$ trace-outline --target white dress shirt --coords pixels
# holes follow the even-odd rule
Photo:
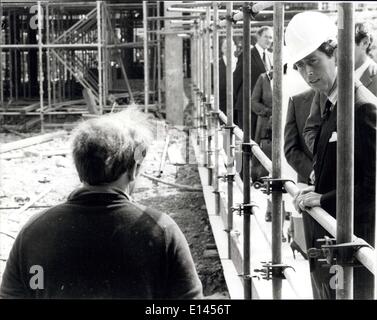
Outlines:
[[[270,63],[267,49],[263,49],[257,42],[255,45],[255,47],[260,55],[262,62],[263,60],[263,53],[265,53],[265,66],[267,71],[271,69],[271,63]]]

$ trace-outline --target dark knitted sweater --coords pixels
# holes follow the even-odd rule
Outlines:
[[[10,254],[3,277],[0,292],[1,298],[107,298],[146,299],[193,299],[202,297],[202,286],[197,274],[186,239],[174,221],[167,215],[131,202],[125,193],[117,189],[98,191],[83,188],[77,190],[70,195],[68,201],[33,217],[19,233]],[[35,283],[36,271],[31,272],[33,266],[41,266],[43,270],[43,288],[32,289],[30,283]]]

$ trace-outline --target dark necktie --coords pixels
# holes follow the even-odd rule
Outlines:
[[[323,116],[324,119],[328,119],[328,118],[330,114],[333,109],[333,105],[329,99],[327,99],[325,104],[325,108]]]
[[[264,50],[263,53],[262,58],[264,65],[266,65],[266,55]]]

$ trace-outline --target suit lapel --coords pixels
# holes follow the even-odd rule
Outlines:
[[[251,63],[251,66],[254,65],[258,67],[258,69],[262,71],[261,73],[266,72],[265,67],[257,49],[254,47],[251,51],[251,59],[253,59],[255,64]]]

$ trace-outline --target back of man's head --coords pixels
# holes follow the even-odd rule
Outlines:
[[[360,45],[360,44],[363,40],[368,41],[368,45],[366,49],[366,53],[369,53],[371,45],[373,41],[372,34],[371,36],[372,29],[372,25],[368,22],[358,22],[356,23],[355,24],[355,41],[356,45]]]
[[[98,185],[110,183],[115,181],[123,174],[131,169],[137,163],[141,163],[145,155],[152,138],[151,124],[148,122],[147,115],[133,108],[130,108],[122,112],[103,116],[83,122],[75,130],[73,141],[73,157],[76,168],[81,181],[91,185]]]

